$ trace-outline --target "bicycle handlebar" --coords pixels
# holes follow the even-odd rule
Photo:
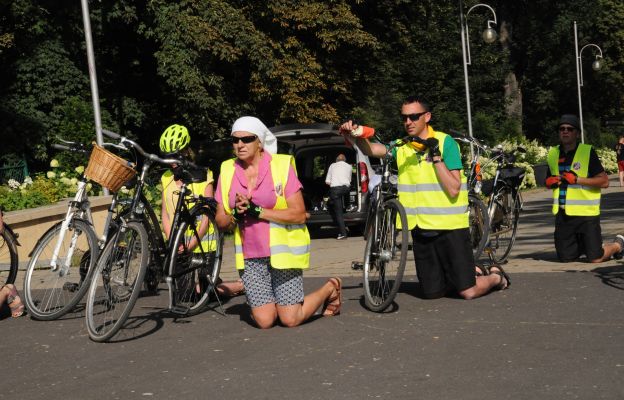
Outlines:
[[[145,158],[153,162],[167,165],[171,165],[175,164],[180,165],[185,169],[189,168],[192,169],[206,169],[206,167],[203,167],[182,158],[162,158],[155,154],[149,153],[144,150],[139,144],[132,140],[126,137],[106,129],[102,129],[102,133],[111,138],[119,141],[121,145],[129,145],[141,154]]]

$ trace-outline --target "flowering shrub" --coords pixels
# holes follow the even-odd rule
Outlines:
[[[533,166],[537,164],[547,163],[548,148],[542,146],[535,140],[531,141],[505,141],[500,144],[505,152],[510,152],[520,147],[525,149],[526,153],[516,152],[516,161],[514,164],[518,167],[523,167],[526,171],[525,178],[520,189],[529,189],[537,186]],[[597,148],[596,151],[607,174],[614,174],[618,171],[615,151],[609,148]],[[492,161],[488,154],[479,158],[483,179],[492,179],[495,175],[497,163]],[[469,165],[465,166],[468,170]]]
[[[51,170],[36,174],[34,178],[26,177],[22,183],[11,178],[6,185],[0,186],[0,207],[6,211],[12,211],[37,207],[56,203],[62,199],[72,197],[76,194],[80,178],[85,169],[82,165],[72,169],[66,168],[54,158],[50,163]],[[160,218],[161,196],[161,184],[145,184],[144,193],[146,198],[155,210],[156,215]],[[103,190],[99,184],[88,182],[86,188],[89,196],[103,195]],[[134,192],[124,186],[120,190],[120,196],[125,197],[131,197]]]

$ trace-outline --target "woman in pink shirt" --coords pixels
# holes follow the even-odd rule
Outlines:
[[[302,187],[290,162],[293,157],[275,154],[277,149],[276,138],[260,120],[254,117],[241,117],[232,126],[233,147],[236,159],[223,162],[215,197],[218,202],[216,221],[221,230],[235,230],[235,244],[237,248],[237,268],[242,279],[253,319],[260,328],[271,328],[279,318],[283,325],[290,327],[300,325],[322,307],[324,316],[338,315],[341,307],[341,278],[330,278],[322,287],[304,297],[302,270],[307,267],[309,256],[309,236],[305,227],[306,213],[301,191]],[[296,239],[283,245],[274,245],[292,233]]]

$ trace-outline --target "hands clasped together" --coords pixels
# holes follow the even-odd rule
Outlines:
[[[241,220],[247,216],[251,216],[258,219],[263,210],[262,208],[253,202],[251,197],[243,194],[237,193],[235,201],[235,206],[233,214],[237,220]]]
[[[578,176],[575,172],[571,171],[565,171],[559,175],[552,175],[547,178],[545,182],[547,188],[552,189],[558,188],[562,182],[566,182],[568,184],[572,185],[578,183]]]

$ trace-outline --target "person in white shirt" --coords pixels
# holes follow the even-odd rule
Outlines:
[[[325,182],[330,186],[329,194],[331,205],[330,212],[335,223],[338,227],[340,232],[337,238],[338,240],[345,239],[347,236],[343,213],[347,205],[343,203],[344,198],[349,195],[352,175],[352,166],[346,162],[346,158],[344,154],[339,154],[335,162],[331,164],[328,170]]]

